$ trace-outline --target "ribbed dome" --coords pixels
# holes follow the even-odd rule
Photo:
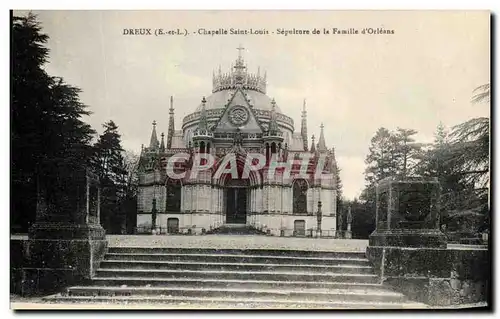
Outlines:
[[[213,109],[224,108],[228,101],[232,96],[236,90],[229,89],[216,92],[206,98],[206,102],[205,106],[207,110]],[[257,109],[270,111],[272,110],[271,99],[266,95],[260,92],[252,90],[243,90],[247,97],[253,107]],[[200,104],[195,111],[201,111],[202,106],[200,102]],[[278,105],[276,105],[276,112],[281,113],[281,111]]]

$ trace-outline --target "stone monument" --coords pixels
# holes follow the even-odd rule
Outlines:
[[[105,238],[105,231],[100,224],[100,187],[98,177],[87,168],[76,169],[72,168],[63,175],[48,175],[38,180],[38,191],[36,221],[29,230],[28,241],[24,244],[23,251],[25,262],[22,271],[23,280],[22,285],[23,294],[55,292],[60,288],[90,279],[101,261],[107,247],[107,242]]]
[[[437,179],[414,178],[403,180],[388,178],[378,183],[376,193],[377,202],[376,209],[376,229],[370,236],[366,254],[380,276],[383,284],[388,285],[405,294],[411,299],[433,305],[446,305],[472,303],[485,300],[489,289],[489,253],[487,249],[474,249],[448,248],[445,235],[440,230],[438,209],[440,189]]]
[[[439,182],[435,179],[427,179],[415,178],[403,181],[389,178],[381,181],[377,186],[376,191],[376,229],[370,236],[370,246],[394,246],[417,247],[429,247],[442,248],[446,247],[446,238],[439,228],[439,218],[438,209],[440,189]]]

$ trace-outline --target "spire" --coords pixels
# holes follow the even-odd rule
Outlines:
[[[315,142],[315,137],[313,133],[312,138],[312,142],[310,150],[311,153],[314,153],[316,151]]]
[[[303,142],[304,151],[306,151],[308,150],[308,146],[307,127],[307,118],[306,105],[306,101],[304,98],[303,103],[302,117],[301,126],[301,134]]]
[[[242,52],[241,51],[245,49],[240,45],[237,49],[239,50],[238,57],[234,66],[234,70],[235,76],[234,78],[237,85],[243,85],[246,78],[246,73],[245,71],[246,67],[242,56]]]
[[[165,135],[162,131],[161,136],[160,151],[163,152],[165,151],[165,147],[164,136]]]
[[[200,120],[198,126],[198,130],[207,130],[208,126],[207,120],[206,103],[206,99],[207,98],[203,97],[201,103],[202,101],[202,107],[200,116]]]
[[[234,67],[236,69],[244,69],[245,67],[245,65],[244,60],[242,56],[242,52],[245,48],[244,49],[241,45],[241,43],[237,49],[239,51],[237,61],[236,59],[236,63]]]
[[[156,121],[153,121],[152,126],[153,124],[153,128],[150,141],[150,146],[148,147],[152,150],[154,150],[158,148],[159,144],[157,137],[156,128]]]
[[[277,121],[276,116],[276,102],[274,98],[273,98],[271,102],[272,106],[271,116],[269,126],[269,131],[271,135],[277,135],[278,129]]]
[[[324,127],[323,123],[321,123],[320,128],[320,135],[318,143],[318,151],[323,152],[327,151],[326,143],[325,142],[324,131]]]
[[[174,120],[174,113],[173,100],[173,96],[171,96],[170,99],[169,118],[169,122],[167,134],[167,142],[166,147],[167,149],[171,149],[172,145],[172,141],[175,129]]]

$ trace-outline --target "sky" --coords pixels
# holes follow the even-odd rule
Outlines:
[[[142,144],[148,144],[153,120],[157,121],[157,131],[167,133],[169,97],[174,96],[176,129],[181,129],[182,118],[195,110],[203,96],[211,95],[213,71],[220,67],[227,71],[238,56],[237,47],[241,44],[245,49],[243,55],[250,71],[267,70],[267,96],[274,97],[281,111],[295,120],[295,131],[300,131],[300,118],[303,100],[307,100],[309,138],[313,134],[318,135],[323,122],[327,147],[335,147],[345,198],[358,197],[365,184],[364,179],[365,160],[371,139],[378,128],[383,127],[394,130],[398,127],[416,129],[419,142],[431,142],[437,126],[441,121],[448,128],[474,117],[489,116],[489,106],[471,104],[472,90],[490,81],[490,14],[485,11],[190,11],[32,11],[37,14],[45,33],[49,35],[50,62],[46,67],[49,74],[63,77],[67,83],[82,88],[81,99],[93,114],[84,119],[101,134],[103,123],[112,119],[119,127],[124,148],[139,153]],[[276,33],[277,29],[342,29],[362,31],[367,28],[393,30],[393,34],[295,35],[284,36]],[[132,28],[187,29],[189,36],[125,36],[123,30]],[[223,28],[268,30],[269,35],[199,35],[195,32],[201,28],[212,30]]]

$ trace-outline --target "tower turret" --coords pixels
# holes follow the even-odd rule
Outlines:
[[[165,152],[165,148],[164,135],[165,135],[162,131],[161,135],[161,139],[160,148],[159,147],[160,151],[161,152]]]
[[[320,128],[320,135],[318,143],[318,147],[317,148],[319,152],[326,152],[327,150],[324,134],[324,127],[323,123],[321,123]]]
[[[194,132],[193,139],[194,143],[199,147],[194,151],[201,153],[210,153],[210,149],[211,143],[213,136],[213,132],[209,129],[208,124],[208,120],[206,108],[206,102],[207,102],[205,97],[203,97],[201,103],[202,101],[202,107],[199,121],[197,129]]]
[[[151,135],[149,149],[152,150],[158,150],[159,146],[159,143],[157,138],[156,127],[156,121],[153,121],[152,125],[153,125],[152,133]]]
[[[312,137],[312,141],[310,151],[311,153],[315,153],[316,152],[315,141],[315,137],[313,133]]]
[[[304,151],[307,151],[308,149],[308,145],[307,126],[307,117],[306,104],[306,100],[304,99],[303,103],[303,107],[301,121],[301,134],[303,142]]]
[[[173,100],[173,96],[171,96],[170,99],[169,119],[169,122],[167,136],[167,142],[166,147],[167,149],[171,149],[172,145],[172,141],[175,130],[174,119],[174,113]]]

